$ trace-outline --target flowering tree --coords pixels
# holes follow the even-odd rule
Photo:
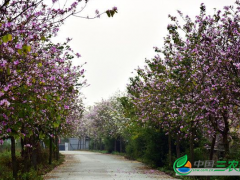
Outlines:
[[[176,17],[169,16],[174,23],[168,26],[169,35],[165,39],[163,49],[156,48],[154,49],[162,55],[155,57],[152,61],[147,61],[147,65],[145,69],[137,69],[138,75],[135,79],[131,81],[128,87],[130,96],[138,112],[139,120],[145,123],[151,122],[160,124],[168,134],[176,134],[177,143],[183,132],[190,140],[190,146],[191,158],[193,161],[193,147],[196,133],[199,132],[212,139],[212,153],[215,142],[217,133],[221,134],[224,146],[226,158],[229,153],[229,134],[230,128],[236,129],[239,122],[238,118],[239,114],[238,108],[239,104],[238,92],[239,82],[238,78],[239,62],[238,58],[239,38],[239,1],[236,1],[237,8],[230,6],[224,7],[224,12],[216,11],[214,15],[206,15],[206,7],[202,3],[200,7],[200,14],[193,22],[188,16],[184,16],[179,10],[179,14],[186,23],[181,26]],[[183,37],[179,36],[182,34],[186,35]]]
[[[100,149],[102,149],[103,141],[104,139],[109,138],[113,138],[115,141],[115,146],[114,148],[116,152],[116,142],[119,137],[120,139],[120,147],[121,145],[121,136],[122,136],[125,129],[125,125],[127,120],[124,116],[123,113],[123,108],[119,100],[118,101],[118,96],[114,96],[107,100],[102,100],[101,102],[97,103],[92,107],[90,107],[88,112],[84,114],[82,121],[87,123],[81,123],[83,124],[88,124],[87,128],[88,128],[90,132],[90,136],[95,142],[95,146],[96,144],[97,140],[100,146]],[[86,129],[86,125],[79,128],[81,129]]]
[[[51,41],[51,37],[57,36],[60,27],[64,22],[65,19],[71,16],[78,16],[87,5],[87,1],[85,1],[85,7],[79,10],[78,7],[81,1],[67,1],[61,8],[56,8],[56,4],[57,0],[54,0],[47,6],[43,0],[35,0],[31,1],[27,0],[16,1],[6,0],[0,2],[0,9],[1,13],[0,20],[0,116],[0,137],[1,141],[7,138],[11,138],[12,146],[13,177],[17,178],[16,160],[15,151],[15,139],[21,138],[22,148],[22,156],[27,157],[26,153],[30,153],[32,163],[36,168],[36,151],[40,140],[50,137],[50,157],[52,152],[52,138],[56,138],[61,133],[69,133],[73,129],[80,118],[83,108],[81,100],[79,97],[81,88],[87,83],[81,79],[84,73],[82,66],[76,67],[72,67],[71,60],[75,57],[80,57],[80,53],[75,53],[68,45],[70,38],[63,44],[55,44]],[[117,7],[112,8],[114,9],[103,12],[113,16],[117,11]],[[96,10],[96,16],[91,18],[100,17],[100,13]],[[32,148],[29,152],[28,148]],[[51,164],[51,156],[49,161]]]

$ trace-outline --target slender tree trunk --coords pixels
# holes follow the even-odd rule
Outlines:
[[[17,165],[16,158],[15,143],[15,139],[12,135],[11,137],[11,152],[12,164],[13,176],[15,179],[16,180],[17,178]]]
[[[194,142],[193,131],[190,136],[190,158],[191,162],[194,162]]]
[[[23,159],[24,155],[24,140],[21,138],[20,142],[21,140],[21,156]]]
[[[190,137],[190,162],[192,162],[193,164],[194,160],[194,134],[193,121],[191,121]]]
[[[223,141],[225,153],[225,157],[228,158],[229,154],[229,144],[227,136],[228,138],[228,134],[225,132],[223,135]]]
[[[169,162],[169,167],[172,167],[172,151],[171,140],[171,136],[169,131],[168,138],[168,148]]]
[[[101,137],[99,141],[100,143],[100,150],[102,150],[102,141]]]
[[[24,139],[22,138],[20,139],[21,145],[21,156],[23,159],[25,154],[24,149],[24,145],[25,137]],[[24,133],[24,126],[22,123],[21,132],[22,133]]]
[[[56,148],[55,149],[55,154],[57,155],[55,155],[57,162],[59,159],[59,140],[57,134],[55,137],[55,144]]]
[[[36,137],[31,136],[30,139],[30,144],[32,144],[32,150],[30,155],[31,159],[31,164],[34,168],[36,171],[37,167],[37,150],[38,146],[37,148],[37,142],[35,138]]]
[[[177,133],[176,142],[176,148],[177,158],[180,158],[180,143],[179,140],[180,142],[179,138],[180,139],[178,134]]]
[[[117,150],[117,139],[115,139],[114,151],[116,152]]]
[[[34,148],[32,152],[32,164],[35,170],[37,169],[37,149],[34,145],[33,149]]]
[[[228,160],[229,156],[229,144],[228,140],[229,126],[227,113],[226,111],[223,115],[225,126],[224,130],[222,134],[223,138],[223,142],[225,151],[225,156]]]
[[[122,140],[121,135],[119,141],[120,139],[120,154],[122,151]]]
[[[49,145],[49,164],[52,164],[52,138],[53,137],[49,136],[49,142],[50,140]]]
[[[212,139],[211,147],[210,151],[210,155],[209,159],[212,160],[213,160],[214,148],[216,140],[216,135],[215,133]]]
[[[210,154],[209,160],[213,160],[214,148],[216,140],[216,134],[213,135],[215,136],[213,136],[211,145]],[[206,177],[206,180],[210,180],[210,177]]]

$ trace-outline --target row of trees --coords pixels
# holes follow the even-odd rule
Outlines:
[[[132,100],[139,111],[138,115],[143,122],[150,121],[160,124],[169,137],[169,146],[172,137],[174,138],[179,148],[179,144],[183,138],[189,138],[190,148],[190,155],[192,162],[194,159],[194,141],[196,141],[196,134],[200,131],[206,138],[210,137],[212,140],[210,160],[212,158],[213,150],[217,134],[221,134],[226,157],[229,157],[229,143],[230,129],[238,131],[239,119],[239,56],[239,3],[237,0],[236,4],[237,8],[230,6],[225,6],[223,12],[217,10],[214,15],[206,15],[206,9],[204,4],[201,4],[200,13],[193,22],[188,16],[184,17],[180,11],[178,12],[186,24],[181,26],[176,17],[169,16],[174,23],[168,26],[169,35],[164,39],[164,47],[161,49],[155,48],[157,52],[162,53],[150,61],[146,61],[147,65],[144,69],[138,69],[138,76],[132,80],[128,88]],[[180,152],[178,148],[177,153],[179,157]],[[169,147],[169,155],[171,154],[170,145]],[[179,35],[184,33],[184,37]]]
[[[82,66],[73,67],[71,60],[76,57],[79,58],[80,54],[73,51],[68,44],[70,40],[69,38],[63,43],[52,43],[51,38],[57,36],[59,29],[66,19],[71,16],[79,16],[79,14],[84,8],[80,9],[76,8],[82,3],[85,3],[85,8],[88,1],[83,2],[79,1],[66,1],[62,7],[59,6],[58,0],[54,0],[50,2],[45,2],[42,0],[22,0],[18,1],[4,0],[0,4],[0,141],[2,142],[6,139],[11,138],[11,146],[13,177],[17,180],[17,166],[15,150],[15,140],[21,139],[21,155],[24,160],[25,169],[27,172],[32,165],[36,169],[39,158],[40,141],[44,141],[49,147],[49,164],[52,160],[52,151],[53,143],[56,143],[56,156],[58,159],[58,137],[68,134],[74,133],[83,111],[83,104],[81,98],[81,88],[85,86],[84,75],[84,70]],[[117,11],[116,7],[105,12],[112,17]],[[95,18],[101,15],[97,10]]]
[[[92,141],[91,148],[101,150],[107,149],[110,152],[119,150],[121,152],[123,151],[124,141],[123,143],[123,138],[125,127],[127,120],[124,116],[123,112],[123,108],[119,100],[117,95],[114,96],[107,100],[102,100],[101,102],[97,103],[93,106],[88,108],[84,114],[82,120],[86,125],[81,127],[81,129],[85,127],[86,127],[87,131],[85,131],[85,136],[90,136]]]
[[[130,78],[130,82],[127,86],[128,91],[128,95],[119,99],[124,110],[124,119],[129,119],[123,128],[129,131],[133,140],[135,131],[130,131],[130,127],[150,129],[156,132],[163,133],[168,136],[168,160],[170,167],[172,164],[173,150],[177,157],[180,157],[183,151],[189,152],[181,146],[183,144],[189,147],[190,161],[194,162],[194,152],[197,146],[205,142],[210,145],[210,153],[208,159],[212,159],[217,136],[220,136],[224,149],[224,157],[229,159],[230,155],[229,145],[239,128],[239,109],[240,101],[239,97],[240,89],[240,61],[239,56],[240,41],[239,37],[240,33],[240,2],[237,0],[234,6],[225,6],[223,10],[215,10],[214,15],[207,15],[205,5],[201,4],[200,9],[200,13],[194,20],[178,11],[180,17],[183,24],[182,26],[176,17],[169,15],[172,23],[168,25],[168,34],[164,39],[164,46],[160,48],[155,47],[155,50],[158,54],[151,60],[146,60],[146,66],[143,68],[138,68],[136,77]],[[171,149],[175,146],[176,150]]]

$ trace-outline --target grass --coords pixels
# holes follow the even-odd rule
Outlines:
[[[16,154],[18,166],[18,179],[21,180],[41,180],[44,178],[41,176],[49,172],[64,162],[64,156],[60,154],[60,156],[59,161],[53,160],[51,165],[50,166],[47,162],[47,160],[43,163],[38,165],[36,170],[33,168],[29,168],[31,169],[27,172],[24,172],[24,168],[23,163],[24,163],[24,159],[21,158],[19,150],[18,152],[17,150]],[[12,177],[11,158],[11,153],[7,151],[0,153],[0,180],[14,180],[13,175]]]

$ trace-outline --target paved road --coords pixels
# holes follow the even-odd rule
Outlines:
[[[175,179],[167,175],[162,172],[148,168],[141,163],[136,161],[132,161],[128,160],[121,156],[103,154],[84,151],[64,151],[60,152],[66,156],[64,164],[63,164],[56,168],[51,172],[45,175],[44,179],[47,180],[146,180],[156,180]]]

